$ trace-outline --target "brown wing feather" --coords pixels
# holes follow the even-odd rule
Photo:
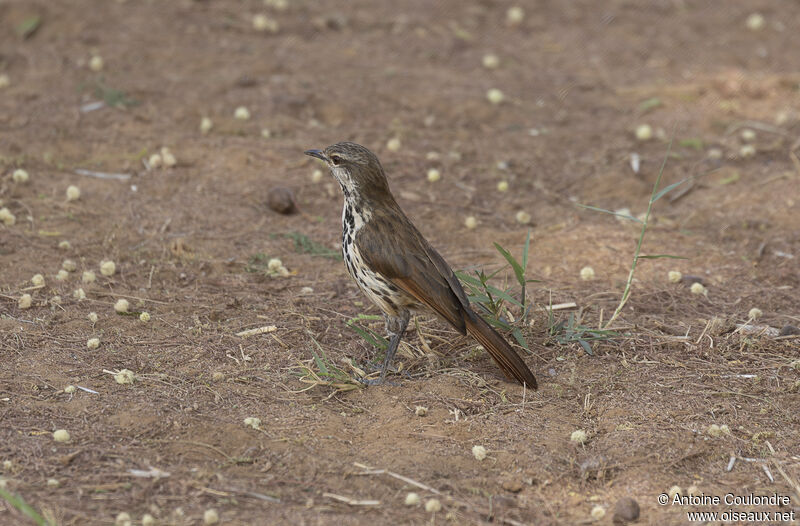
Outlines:
[[[370,223],[371,228],[360,230],[356,238],[364,262],[373,270],[416,299],[433,310],[463,334],[468,333],[483,345],[507,377],[515,379],[521,384],[526,384],[529,388],[536,389],[537,383],[531,371],[504,338],[470,308],[468,299],[460,283],[447,263],[429,244],[398,207],[394,210],[388,206],[386,210],[375,211]],[[387,239],[392,240],[394,231],[404,231],[412,234],[403,239],[403,243],[386,243]]]
[[[359,231],[356,240],[364,262],[381,275],[425,305],[431,308],[463,334],[466,334],[462,301],[456,294],[448,281],[431,261],[427,250],[432,250],[405,216],[386,218],[376,212],[369,223],[372,228]],[[386,243],[387,239],[393,239],[393,232],[400,229],[412,232],[416,235],[404,238],[402,245],[398,243]]]

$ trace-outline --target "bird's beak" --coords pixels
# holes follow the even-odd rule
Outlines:
[[[314,157],[326,162],[328,161],[328,159],[326,155],[325,155],[323,151],[315,149],[311,149],[304,152],[305,154],[306,155]]]

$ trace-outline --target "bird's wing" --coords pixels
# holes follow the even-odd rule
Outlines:
[[[463,297],[466,301],[466,296],[450,268],[444,260],[425,240],[407,218],[394,216],[384,217],[375,213],[370,221],[370,228],[361,229],[356,236],[356,243],[364,263],[398,287],[429,307],[463,334],[466,332]],[[398,230],[410,233],[400,241],[395,234]],[[457,288],[454,291],[453,282]]]

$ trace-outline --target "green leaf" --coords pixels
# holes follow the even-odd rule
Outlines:
[[[456,271],[455,274],[460,280],[470,284],[474,286],[482,288],[483,284],[477,279],[465,273],[460,271]]]
[[[510,295],[506,292],[493,286],[487,284],[486,287],[488,291],[496,296],[509,302],[517,306],[522,307],[522,304],[516,299]]]
[[[41,24],[41,17],[38,15],[33,15],[26,18],[17,26],[16,30],[18,34],[21,38],[26,39],[34,34]]]
[[[28,517],[39,526],[49,526],[51,523],[40,514],[20,496],[8,492],[4,489],[0,488],[0,498],[4,499],[11,507],[15,508]]]
[[[588,209],[609,214],[617,216],[633,221],[640,223],[644,223],[639,219],[629,215],[616,212],[600,208],[587,205],[579,204],[576,203],[577,206]]]
[[[583,348],[588,355],[593,356],[593,352],[590,344],[584,340],[582,339],[578,341],[580,342],[579,343]]]
[[[638,108],[642,112],[646,112],[651,110],[661,105],[662,101],[657,97],[653,97],[645,100],[640,103]]]
[[[664,195],[673,189],[690,180],[692,178],[686,178],[670,185],[669,185],[656,193],[651,200],[651,202],[655,202],[659,199]]]
[[[517,278],[517,280],[520,284],[524,283],[524,270],[512,255],[505,249],[495,241],[494,246],[508,262],[511,266]]]
[[[703,149],[704,145],[702,139],[698,138],[689,138],[680,140],[679,145],[685,147],[692,148],[699,151]]]
[[[690,258],[685,257],[666,254],[658,254],[656,255],[639,255],[637,259],[660,259],[664,258],[669,259],[683,259],[685,260]]]
[[[516,340],[522,347],[528,351],[530,351],[528,344],[521,331],[519,328],[515,327],[512,332],[512,334]]]
[[[523,269],[527,269],[529,251],[531,236],[531,232],[529,228],[527,235],[526,241],[524,246],[522,258],[522,265]],[[529,280],[525,282],[529,282]]]

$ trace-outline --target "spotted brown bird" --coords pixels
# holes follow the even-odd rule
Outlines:
[[[388,369],[409,322],[411,312],[432,310],[462,334],[469,333],[489,352],[506,376],[532,389],[538,387],[534,375],[506,340],[472,310],[464,290],[448,264],[426,240],[401,209],[390,191],[384,171],[377,157],[365,147],[351,142],[341,142],[320,150],[307,150],[305,154],[325,161],[344,193],[342,251],[347,270],[362,291],[383,313],[390,340],[379,378],[374,384],[383,384]]]

